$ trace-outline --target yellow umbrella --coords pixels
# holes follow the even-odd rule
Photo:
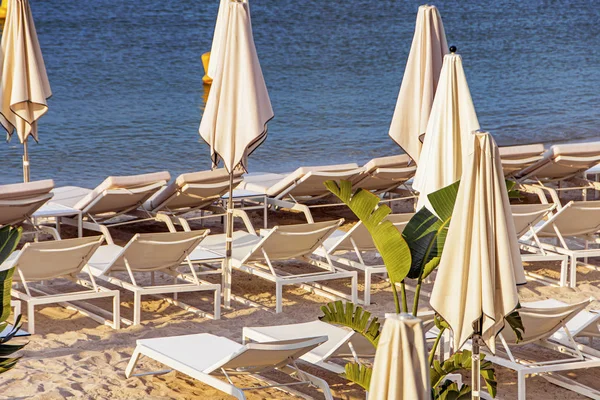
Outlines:
[[[450,326],[454,339],[454,348],[459,349],[471,336],[473,341],[473,393],[478,397],[479,379],[479,339],[495,354],[495,337],[505,326],[504,318],[515,310],[519,300],[516,286],[526,282],[497,144],[488,132],[478,132],[468,137],[467,153],[456,202],[430,300],[431,306]]]
[[[389,132],[390,137],[418,164],[421,145],[419,138],[425,131],[434,100],[442,65],[444,55],[448,53],[448,47],[441,17],[437,8],[432,5],[423,5],[419,7],[417,16],[414,35]]]
[[[29,181],[29,163],[27,141],[30,135],[38,142],[38,133],[37,120],[48,111],[47,99],[52,95],[30,7],[27,0],[9,0],[7,14],[1,42],[0,69],[1,82],[0,93],[0,121],[7,132],[9,140],[15,130],[24,148],[23,165],[25,182]]]

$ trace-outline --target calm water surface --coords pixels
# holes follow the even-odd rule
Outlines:
[[[166,169],[174,175],[210,167],[208,147],[200,141],[197,131],[207,93],[201,82],[203,72],[200,55],[209,50],[219,0],[183,1],[160,1],[156,0],[112,1],[30,0],[53,92],[47,115],[40,120],[40,143],[31,145],[32,179],[54,178],[58,185],[72,184],[94,186],[108,175],[134,174]],[[256,45],[275,113],[266,142],[250,157],[250,171],[287,171],[301,165],[365,161],[373,157],[396,154],[400,151],[387,135],[412,38],[417,9],[421,2],[384,0],[300,1],[250,0]],[[481,126],[492,132],[500,144],[600,140],[600,7],[597,1],[437,1],[449,41],[459,49]],[[0,183],[21,181],[21,146],[14,140],[0,145],[1,170]]]

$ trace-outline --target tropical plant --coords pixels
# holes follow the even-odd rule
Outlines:
[[[0,374],[12,369],[17,363],[20,357],[9,357],[22,348],[27,344],[7,344],[17,333],[21,325],[21,317],[19,316],[9,333],[0,338]],[[9,325],[6,321],[10,313],[11,305],[10,307],[12,279],[14,268],[0,271],[0,299],[2,303],[0,313],[0,333]],[[6,260],[15,249],[20,239],[22,232],[22,228],[13,228],[9,226],[0,228],[0,265]]]
[[[401,234],[386,217],[392,212],[388,205],[380,205],[380,198],[368,191],[359,189],[353,193],[351,183],[347,181],[336,182],[327,180],[326,187],[353,211],[370,233],[388,272],[394,297],[396,312],[408,312],[405,279],[416,279],[415,295],[411,314],[417,317],[420,292],[422,283],[439,265],[458,191],[459,181],[427,196],[435,214],[425,207],[417,212],[408,223]],[[431,372],[432,395],[436,399],[460,399],[470,397],[471,390],[468,385],[459,386],[445,379],[448,374],[463,369],[471,370],[471,351],[458,351],[446,360],[439,361],[434,359],[438,344],[445,330],[449,328],[445,321],[436,316],[435,322],[439,332],[429,356]],[[328,322],[349,327],[366,337],[376,348],[379,335],[380,324],[376,318],[371,318],[371,314],[352,304],[339,301],[322,307],[324,315],[321,319]],[[369,366],[350,362],[346,367],[346,378],[368,390],[372,370]],[[481,374],[491,395],[496,396],[496,383],[493,369],[490,362],[483,362],[481,366]],[[520,338],[523,327],[518,312],[514,312],[506,320]],[[514,182],[506,181],[509,194],[513,195]],[[397,294],[396,283],[401,287],[401,297]]]

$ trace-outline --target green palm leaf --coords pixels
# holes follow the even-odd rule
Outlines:
[[[345,365],[345,370],[344,377],[350,381],[357,384],[367,391],[369,390],[370,382],[373,371],[371,367],[362,364],[350,362]]]
[[[349,302],[344,303],[340,300],[326,304],[320,308],[325,314],[318,319],[333,324],[345,326],[352,329],[366,338],[376,348],[379,341],[381,325],[376,317],[371,318],[371,313],[365,310],[361,307]]]
[[[399,283],[407,276],[411,265],[411,253],[406,242],[396,227],[389,221],[385,219],[392,211],[387,205],[379,205],[380,199],[371,192],[359,189],[352,194],[352,184],[348,181],[340,181],[339,184],[333,181],[326,181],[325,186],[344,203],[348,206],[364,225],[372,236],[375,245],[385,264],[391,282]]]

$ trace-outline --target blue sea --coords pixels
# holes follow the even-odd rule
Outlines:
[[[40,143],[30,145],[32,179],[54,178],[57,185],[72,184],[93,187],[109,175],[122,175],[167,170],[174,175],[210,167],[209,148],[199,139],[198,128],[208,89],[202,85],[201,54],[210,49],[219,0],[183,1],[146,0],[114,1],[30,0],[53,94],[49,102],[49,112],[39,121]],[[289,171],[301,165],[358,162],[401,152],[387,135],[412,39],[419,2],[390,0],[298,1],[250,0],[255,42],[275,113],[266,142],[250,157],[249,171]],[[449,43],[458,46],[481,126],[494,134],[498,144],[600,140],[600,4],[594,0],[464,1],[437,1]],[[0,145],[1,184],[21,181],[21,146],[16,139]]]

